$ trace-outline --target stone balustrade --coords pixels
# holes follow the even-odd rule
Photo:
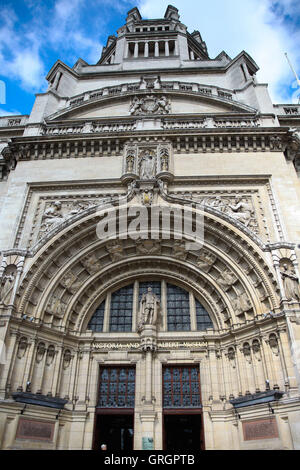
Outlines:
[[[146,83],[142,81],[138,82],[121,84],[117,86],[107,87],[97,90],[96,90],[73,97],[67,102],[67,107],[71,107],[80,105],[87,101],[95,100],[111,96],[116,96],[128,94],[145,90],[148,93],[153,90],[157,91],[161,90],[162,92],[169,91],[174,91],[214,97],[232,101],[234,98],[234,92],[227,90],[221,89],[215,86],[207,86],[189,82],[169,81],[171,82],[160,82],[158,79],[156,84],[149,82]]]

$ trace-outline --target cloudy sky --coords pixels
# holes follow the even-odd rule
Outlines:
[[[137,5],[144,18],[159,18],[164,16],[167,5],[171,3],[178,8],[183,23],[187,25],[190,32],[198,28],[207,45],[210,57],[214,58],[223,50],[233,58],[243,50],[247,51],[260,67],[257,77],[260,82],[268,83],[271,96],[274,102],[280,103],[297,102],[300,91],[297,87],[295,78],[283,53],[287,52],[296,71],[300,76],[300,0],[209,0],[116,0],[0,0],[0,78],[6,87],[6,100],[0,97],[0,115],[15,114],[29,114],[33,104],[35,93],[46,91],[47,85],[44,77],[58,58],[72,67],[79,57],[92,64],[98,61],[108,35],[115,33],[117,28],[124,24],[127,11]]]

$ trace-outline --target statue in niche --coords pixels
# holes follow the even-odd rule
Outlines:
[[[149,153],[147,153],[141,158],[140,163],[140,175],[141,179],[150,179],[154,178],[155,174],[155,158]]]
[[[14,274],[7,274],[2,277],[0,285],[0,303],[4,303],[5,301],[9,303],[9,299],[8,297],[12,290],[14,283]]]
[[[53,229],[57,225],[62,223],[64,219],[62,212],[62,205],[61,201],[55,201],[46,209],[42,217],[42,220],[41,231],[46,232],[47,232]]]
[[[169,154],[167,149],[165,148],[163,148],[160,153],[161,166],[161,170],[164,171],[168,171],[169,169]]]
[[[156,325],[159,306],[160,306],[160,302],[157,296],[153,292],[151,287],[149,287],[146,293],[143,294],[140,302],[139,317],[139,330],[141,330],[144,326],[149,325]]]
[[[295,300],[299,302],[300,300],[299,281],[297,277],[293,268],[289,267],[287,263],[284,263],[282,266],[281,274],[283,281],[285,296],[288,301]]]
[[[130,152],[127,156],[126,161],[126,170],[128,173],[132,173],[134,169],[134,163],[135,157]]]

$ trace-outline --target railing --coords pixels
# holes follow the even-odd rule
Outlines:
[[[172,82],[159,82],[157,86],[155,87],[149,83],[145,89],[145,84],[141,82],[127,83],[116,86],[107,87],[87,93],[86,92],[72,98],[68,101],[67,106],[77,106],[85,102],[101,98],[107,96],[115,96],[140,91],[144,91],[150,93],[154,90],[163,92],[175,90],[174,91],[194,93],[199,95],[212,96],[228,100],[233,100],[234,93],[228,90],[222,89],[215,86],[208,87],[195,83],[174,81]]]

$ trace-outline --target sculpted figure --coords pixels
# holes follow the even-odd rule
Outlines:
[[[157,315],[160,302],[157,296],[152,292],[152,288],[149,286],[147,293],[144,293],[141,298],[139,314],[140,321],[139,322],[139,330],[145,325],[155,325],[157,320]]]
[[[77,281],[77,276],[75,276],[72,272],[68,272],[63,278],[60,283],[64,287],[72,293],[74,293],[78,291],[82,284],[82,282]]]
[[[47,306],[47,311],[51,314],[59,318],[62,318],[64,314],[65,310],[65,305],[59,298],[54,295],[53,296]]]
[[[138,114],[141,110],[141,106],[143,102],[142,100],[137,97],[135,97],[132,102],[131,106],[130,107],[130,114],[134,114],[132,115]]]
[[[88,256],[82,260],[81,261],[81,262],[86,270],[91,274],[93,274],[97,272],[101,269],[101,264],[98,258],[94,255],[90,256]]]
[[[123,258],[124,254],[123,253],[123,247],[122,243],[117,241],[118,240],[110,240],[106,245],[106,247],[110,254],[112,259],[112,261],[117,261]]]
[[[55,201],[46,209],[43,215],[42,220],[42,224],[41,229],[46,232],[52,229],[57,225],[63,222],[64,217],[63,217],[61,209],[62,205],[60,201]]]
[[[253,217],[254,213],[252,206],[246,201],[244,201],[241,197],[237,196],[236,197],[236,203],[234,204],[229,204],[226,214],[238,221],[244,224],[248,227],[252,217]]]
[[[9,302],[9,298],[8,297],[13,287],[14,279],[14,275],[10,274],[12,275],[4,275],[1,281],[0,288],[0,303]]]
[[[155,159],[152,155],[148,154],[144,156],[143,156],[140,163],[140,173],[141,179],[151,179],[154,177],[155,169]]]
[[[221,274],[222,278],[221,276],[217,281],[223,288],[227,288],[236,282],[237,278],[235,276],[230,270],[226,268]]]
[[[287,300],[295,300],[299,302],[300,300],[299,281],[293,269],[289,268],[287,264],[283,264],[283,267],[281,273],[282,278],[285,292],[285,296]]]
[[[252,306],[245,292],[241,294],[237,297],[238,298],[232,299],[232,305],[234,310],[237,315],[249,310]]]
[[[169,113],[170,109],[170,106],[168,101],[166,97],[164,96],[163,96],[157,100],[157,104],[162,112],[165,113]]]

